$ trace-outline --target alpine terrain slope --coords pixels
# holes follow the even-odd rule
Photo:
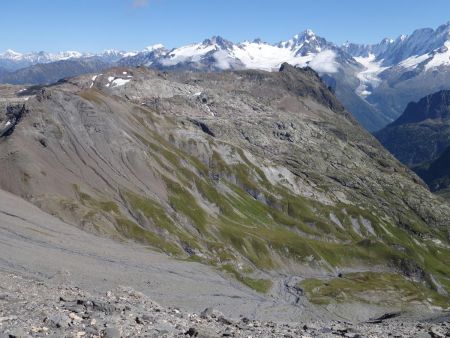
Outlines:
[[[423,181],[386,151],[374,137],[358,124],[316,72],[308,67],[301,69],[284,62],[278,71],[238,70],[219,72],[163,72],[142,67],[120,67],[64,80],[49,86],[1,86],[0,148],[0,197],[18,202],[2,202],[2,231],[16,243],[23,243],[17,255],[12,242],[3,243],[0,267],[3,271],[48,280],[51,275],[76,276],[73,280],[88,288],[99,283],[105,287],[131,284],[167,306],[173,306],[179,295],[166,296],[167,287],[189,294],[178,303],[183,309],[198,311],[203,299],[215,299],[213,306],[234,316],[267,317],[275,312],[290,320],[321,319],[365,320],[387,313],[427,314],[448,310],[450,286],[450,206],[430,192]],[[32,208],[19,196],[42,210],[36,218],[31,217]],[[193,287],[191,268],[203,282]],[[157,259],[155,275],[148,272],[148,264]],[[90,271],[81,273],[83,262],[93,261],[84,267]],[[41,259],[46,252],[51,258]]]
[[[99,71],[112,66],[133,67],[142,65],[160,70],[181,71],[216,71],[252,69],[275,71],[285,62],[298,67],[310,67],[316,71],[327,85],[332,88],[338,98],[363,126],[370,131],[377,131],[395,120],[404,110],[408,103],[440,90],[449,90],[450,58],[450,23],[446,23],[435,29],[428,28],[418,29],[409,35],[402,35],[395,39],[385,38],[380,43],[369,45],[349,42],[339,46],[317,35],[309,29],[295,35],[290,39],[274,43],[265,42],[260,39],[235,43],[216,35],[201,42],[168,49],[159,43],[139,51],[129,52],[110,50],[100,53],[82,53],[73,51],[57,53],[36,52],[23,54],[10,50],[0,54],[0,82],[12,84],[49,84],[64,78]]]
[[[450,91],[443,90],[439,92],[429,95],[416,102],[411,102],[403,114],[394,122],[375,134],[380,141],[394,156],[414,170],[428,185],[432,191],[437,192],[444,197],[448,195],[447,190],[450,186],[449,183],[450,171],[449,160],[450,138]]]
[[[421,99],[417,102],[411,102],[407,107],[402,115],[394,122],[375,134],[382,144],[395,156],[401,161],[408,165],[415,165],[436,159],[450,144],[450,91],[443,90],[429,95]]]

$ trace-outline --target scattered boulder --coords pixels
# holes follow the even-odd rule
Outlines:
[[[218,318],[222,316],[223,318],[223,314],[220,312],[212,308],[206,308],[205,310],[201,312],[200,317],[200,318],[204,319],[213,318]]]
[[[64,328],[68,327],[70,323],[70,319],[67,315],[59,313],[49,316],[43,321],[51,327],[56,328]]]
[[[120,332],[117,328],[113,327],[109,327],[104,330],[104,338],[119,338],[121,337],[121,333]]]

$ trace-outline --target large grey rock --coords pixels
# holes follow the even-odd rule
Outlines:
[[[61,328],[63,329],[68,327],[70,323],[70,319],[66,314],[56,313],[58,314],[53,314],[49,316],[49,317],[45,319],[45,323],[50,326],[54,328]]]
[[[107,338],[118,338],[122,337],[122,336],[119,330],[115,327],[109,327],[104,330],[104,337]]]

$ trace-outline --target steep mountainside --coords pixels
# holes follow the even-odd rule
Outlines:
[[[399,117],[396,121],[391,124],[393,126],[404,124],[413,123],[417,123],[422,122],[428,119],[443,120],[450,119],[450,91],[441,91],[428,96],[423,98],[418,102],[411,102],[407,107],[403,115]]]
[[[450,189],[450,145],[437,159],[431,162],[425,163],[413,168],[413,169],[430,187],[434,191],[442,190],[446,189]]]
[[[450,253],[449,238],[450,208],[430,193],[417,176],[398,162],[367,132],[356,122],[312,69],[298,69],[284,63],[279,72],[249,71],[228,71],[220,73],[162,73],[142,68],[120,68],[76,78],[48,87],[31,87],[19,94],[32,97],[19,106],[9,106],[1,120],[13,126],[0,140],[0,187],[27,199],[43,209],[82,229],[113,238],[135,240],[177,257],[212,265],[261,293],[274,293],[274,280],[287,279],[285,287],[298,298],[304,293],[317,304],[333,303],[329,311],[356,313],[360,307],[349,308],[342,304],[350,302],[385,308],[402,308],[406,302],[419,307],[448,306]],[[360,278],[367,280],[364,286],[377,285],[370,297],[361,293]],[[329,298],[342,286],[345,298]],[[335,284],[338,275],[349,277]]]
[[[254,316],[261,318],[298,320],[300,314],[307,320],[315,310],[308,306],[307,312],[289,303],[289,298],[283,299],[283,294],[276,295],[277,302],[271,297],[266,298],[237,282],[230,283],[230,279],[206,265],[173,259],[163,254],[152,251],[142,245],[120,241],[114,241],[86,232],[45,213],[29,203],[18,197],[0,190],[0,233],[2,240],[0,247],[1,260],[0,265],[1,270],[0,279],[6,278],[5,272],[19,274],[23,277],[30,278],[41,285],[57,285],[63,289],[69,285],[74,285],[106,295],[106,292],[119,286],[140,290],[157,302],[166,306],[181,308],[199,313],[207,306],[213,306],[217,310],[234,318],[239,315]],[[1,285],[3,299],[0,308],[11,316],[12,307],[16,305],[25,308]],[[18,315],[18,323],[11,323],[8,317],[2,317],[1,333],[9,325],[16,328],[24,323],[24,317]],[[48,304],[48,297],[59,303],[59,298],[53,293],[48,293],[37,303]],[[43,325],[43,320],[50,315],[42,313],[43,317],[36,326]],[[15,289],[18,278],[13,278],[11,284]],[[38,314],[34,307],[28,307],[34,314]],[[308,305],[306,301],[302,301],[302,305]],[[58,337],[65,336],[59,332]],[[27,326],[29,331],[33,326]]]
[[[407,165],[415,165],[436,159],[450,144],[450,91],[441,91],[436,93],[429,95],[416,102],[411,102],[403,113],[398,119],[388,126],[375,134],[380,141],[394,156]]]

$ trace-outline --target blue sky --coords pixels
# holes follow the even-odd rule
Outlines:
[[[276,42],[287,39],[306,28],[311,28],[319,35],[339,44],[347,40],[368,43],[378,42],[384,37],[395,37],[403,33],[411,33],[414,29],[424,27],[435,27],[450,20],[450,0],[381,0],[367,1],[345,0],[162,0],[0,0],[0,19],[0,51],[10,48],[22,52],[43,50],[50,51],[66,50],[97,51],[112,48],[127,50],[139,50],[151,44],[162,43],[168,47],[173,47],[202,40],[213,35],[219,35],[236,42],[259,37],[268,42]]]

